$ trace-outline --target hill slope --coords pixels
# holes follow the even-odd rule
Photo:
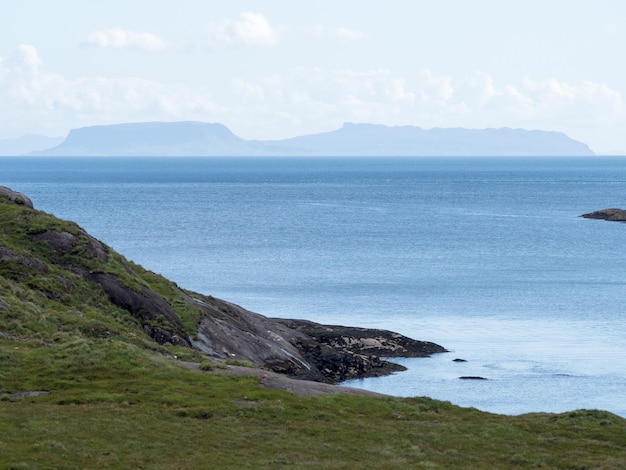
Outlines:
[[[295,377],[319,381],[334,382],[350,378],[388,373],[403,368],[381,360],[379,356],[426,356],[446,349],[432,343],[417,341],[386,331],[342,327],[340,336],[331,334],[340,327],[323,326],[327,334],[313,336],[300,328],[291,328],[285,322],[256,314],[229,302],[182,289],[173,283],[132,263],[88,234],[74,223],[62,221],[50,215],[34,210],[28,197],[0,186],[0,275],[11,289],[19,289],[32,300],[34,318],[57,316],[55,322],[79,325],[69,329],[67,335],[85,336],[85,323],[94,322],[92,335],[100,336],[150,338],[158,344],[192,348],[214,358],[243,360]],[[3,302],[9,312],[21,312],[22,303],[18,297],[7,295]],[[0,331],[13,336],[11,325],[0,323]],[[53,330],[37,332],[54,336],[60,332]],[[376,346],[367,346],[370,339]]]

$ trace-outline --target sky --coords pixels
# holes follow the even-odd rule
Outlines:
[[[277,139],[334,130],[349,122],[436,127],[495,128],[504,127],[560,131],[589,145],[597,154],[626,154],[626,3],[622,0],[334,0],[215,1],[211,0],[109,0],[100,2],[79,0],[0,0],[0,139],[13,138],[29,133],[63,137],[74,127],[131,122],[189,120],[222,123],[245,139]]]

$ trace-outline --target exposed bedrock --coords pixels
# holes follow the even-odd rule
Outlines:
[[[354,378],[386,375],[394,371],[405,370],[403,366],[381,359],[383,357],[426,357],[433,353],[446,352],[445,348],[433,343],[418,341],[389,331],[373,329],[323,325],[308,321],[270,318],[249,311],[237,305],[215,298],[190,293],[190,299],[202,308],[203,314],[193,346],[217,357],[246,359],[260,366],[297,378],[334,383]]]
[[[32,209],[33,205],[31,199],[23,194],[4,186],[0,186],[0,195],[19,205],[23,205]]]

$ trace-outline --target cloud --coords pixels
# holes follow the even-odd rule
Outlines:
[[[243,12],[236,21],[225,19],[219,22],[211,23],[208,27],[208,42],[211,47],[235,46],[239,45],[250,46],[272,46],[278,43],[278,36],[265,16],[259,13],[251,12]]]
[[[568,120],[586,122],[591,118],[598,124],[608,124],[624,118],[625,112],[624,105],[621,94],[605,84],[588,81],[583,81],[578,84],[570,84],[553,79],[542,80],[533,80],[526,76],[516,93],[525,96],[531,104],[532,115],[537,118],[559,117],[568,114]]]
[[[500,82],[492,75],[479,71],[462,76],[438,74],[426,69],[415,76],[401,76],[388,69],[353,70],[329,70],[313,67],[297,67],[284,74],[275,74],[254,78],[233,77],[231,93],[222,91],[216,99],[208,89],[182,84],[171,84],[134,77],[114,78],[100,76],[71,79],[47,69],[36,49],[29,45],[20,45],[10,57],[0,59],[0,128],[5,135],[20,135],[30,131],[59,136],[70,128],[98,124],[153,120],[197,120],[223,123],[245,138],[281,138],[333,129],[348,121],[380,123],[390,125],[417,125],[425,128],[440,127],[513,127],[562,131],[591,145],[593,149],[626,150],[623,129],[626,124],[626,106],[622,95],[605,83],[586,81],[571,83],[553,78],[522,77],[516,82]]]
[[[137,32],[125,30],[119,27],[110,28],[93,32],[87,37],[87,43],[100,48],[132,48],[156,51],[162,50],[166,48],[166,43],[160,37],[148,32]]]
[[[70,79],[46,70],[34,47],[25,45],[19,47],[11,57],[5,60],[0,59],[0,128],[9,135],[19,135],[29,132],[37,132],[49,135],[61,135],[71,128],[99,124],[153,120],[191,120],[214,121],[219,117],[227,116],[228,111],[216,104],[207,91],[179,84],[169,84],[133,77],[118,78],[100,77],[86,77]]]
[[[277,138],[332,129],[347,121],[381,123],[389,125],[417,125],[425,128],[440,127],[462,127],[475,128],[498,127],[516,127],[562,131],[588,142],[591,136],[610,128],[617,130],[626,123],[626,110],[621,94],[605,84],[586,81],[572,84],[554,79],[539,80],[522,77],[517,83],[500,83],[490,74],[478,72],[458,77],[423,71],[416,77],[401,77],[386,69],[356,70],[324,70],[317,68],[298,68],[283,76],[273,75],[255,80],[237,79],[235,95],[239,97],[240,117],[234,129],[249,137],[262,138],[269,136]]]
[[[366,122],[381,122],[393,124],[406,124],[407,117],[411,115],[416,95],[408,89],[403,78],[394,76],[389,70],[375,69],[362,71],[342,70],[325,70],[318,68],[296,68],[287,75],[272,75],[252,81],[239,78],[233,82],[234,94],[239,100],[237,131],[250,138],[277,138],[338,128],[343,121]]]
[[[5,74],[12,73],[22,75],[36,75],[43,64],[35,47],[28,45],[20,45],[8,59],[2,60],[0,58],[0,70]]]

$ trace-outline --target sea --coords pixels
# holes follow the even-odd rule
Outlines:
[[[514,415],[536,412],[564,412],[580,409],[603,409],[626,418],[626,252],[626,224],[581,218],[580,214],[611,207],[626,208],[626,157],[353,158],[251,157],[205,158],[1,157],[0,184],[29,195],[36,208],[76,223],[133,261],[178,283],[181,287],[219,297],[270,317],[301,318],[323,323],[387,329],[444,346],[449,351],[429,358],[398,359],[408,370],[385,377],[353,380],[344,384],[401,397],[424,396],[494,413]],[[487,380],[460,380],[464,376],[482,377]]]

